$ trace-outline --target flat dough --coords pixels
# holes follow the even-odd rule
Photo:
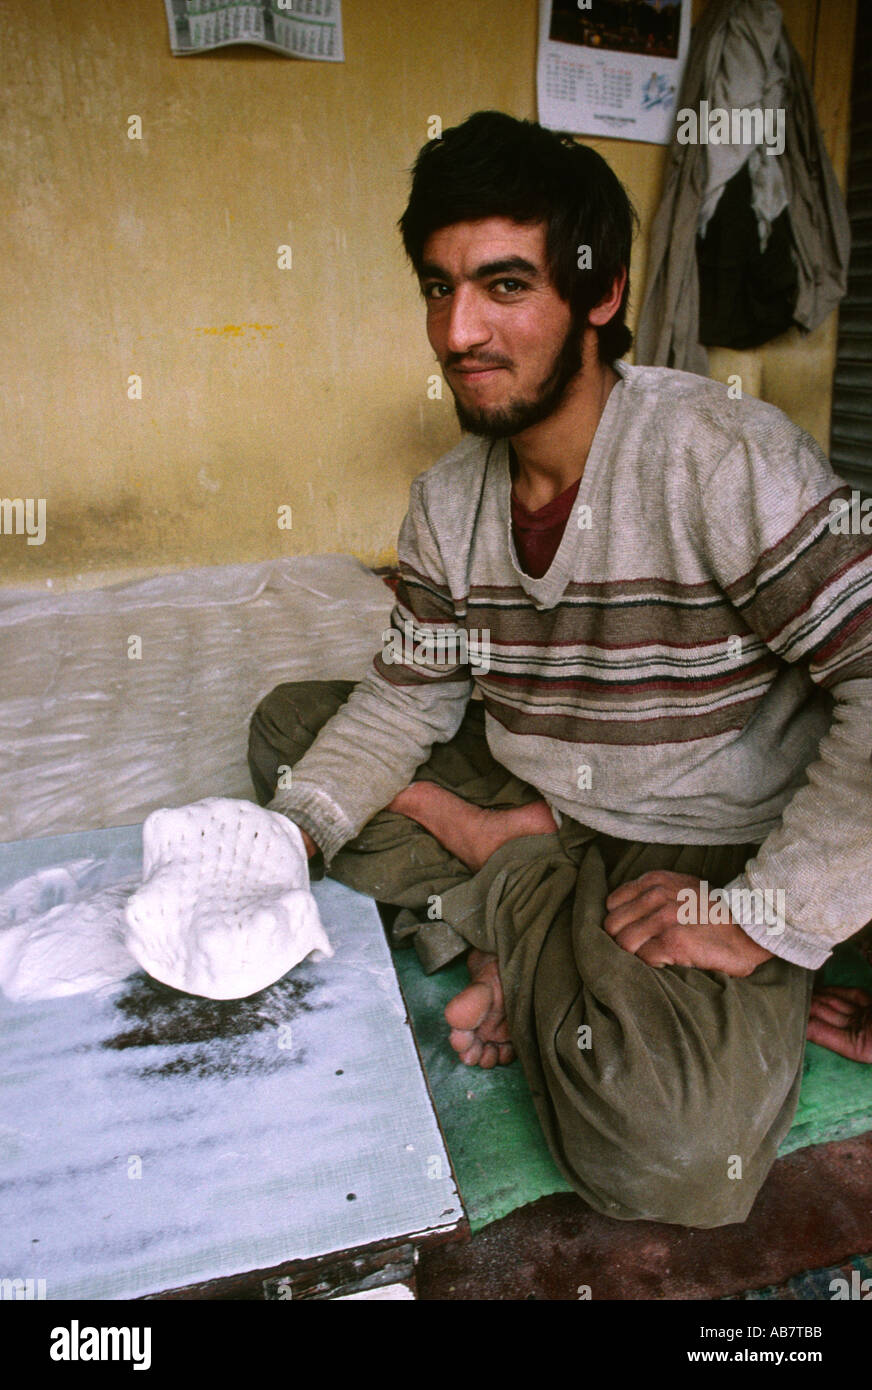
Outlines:
[[[308,861],[299,828],[284,816],[245,801],[211,798],[181,808],[157,810],[146,819],[143,829],[143,884],[126,903],[126,949],[151,976],[181,991],[216,999],[242,998],[268,987],[313,951],[320,957],[334,955],[309,888]]]
[[[20,1002],[62,997],[85,992],[111,990],[138,968],[124,944],[123,906],[134,885],[133,881],[109,886],[100,885],[99,865],[94,860],[78,860],[63,868],[43,869],[5,892],[0,906],[0,987],[9,999]]]

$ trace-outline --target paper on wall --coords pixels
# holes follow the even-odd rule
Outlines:
[[[177,56],[207,51],[218,47],[242,43],[265,47],[291,57],[322,61],[344,62],[341,0],[165,0],[172,52]]]
[[[691,0],[577,0],[540,0],[537,81],[539,121],[549,129],[666,144],[671,141],[676,106],[690,39]]]

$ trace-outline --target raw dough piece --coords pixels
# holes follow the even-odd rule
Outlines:
[[[114,987],[137,969],[137,963],[124,946],[123,906],[134,885],[131,881],[106,887],[99,883],[102,866],[91,860],[79,860],[65,868],[49,868],[37,872],[5,892],[0,907],[0,986],[10,1000],[21,1002],[66,996]]]
[[[284,816],[241,800],[210,798],[192,805],[153,812],[143,826],[143,884],[126,906],[127,948],[149,975],[179,990],[216,999],[242,998],[268,987],[314,950],[324,957],[333,954],[309,887],[308,864],[300,830]]]

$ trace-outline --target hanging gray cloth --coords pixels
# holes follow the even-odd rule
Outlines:
[[[699,113],[701,101],[726,110],[749,108],[749,90],[759,85],[761,106],[784,100],[784,154],[769,156],[758,147],[671,143],[664,194],[652,225],[647,292],[636,330],[636,362],[708,374],[708,355],[699,341],[699,276],[696,251],[697,231],[714,211],[726,181],[747,161],[762,245],[785,192],[798,286],[792,320],[806,332],[822,323],[845,294],[850,241],[847,211],[818,126],[811,88],[801,61],[782,25],[780,8],[771,0],[711,0],[694,29],[678,107]]]

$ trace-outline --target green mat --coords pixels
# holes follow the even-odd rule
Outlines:
[[[394,951],[394,959],[434,1101],[473,1231],[544,1195],[572,1190],[555,1166],[545,1143],[523,1072],[518,1064],[488,1072],[459,1063],[449,1046],[442,1012],[449,999],[469,982],[462,962],[426,977],[413,949]],[[872,1128],[872,1066],[851,1062],[815,1045],[807,1043],[801,1094],[794,1123],[779,1150],[780,1156],[806,1146],[854,1136]],[[872,991],[872,969],[855,947],[839,947],[825,968],[824,981],[831,984],[857,984]]]

